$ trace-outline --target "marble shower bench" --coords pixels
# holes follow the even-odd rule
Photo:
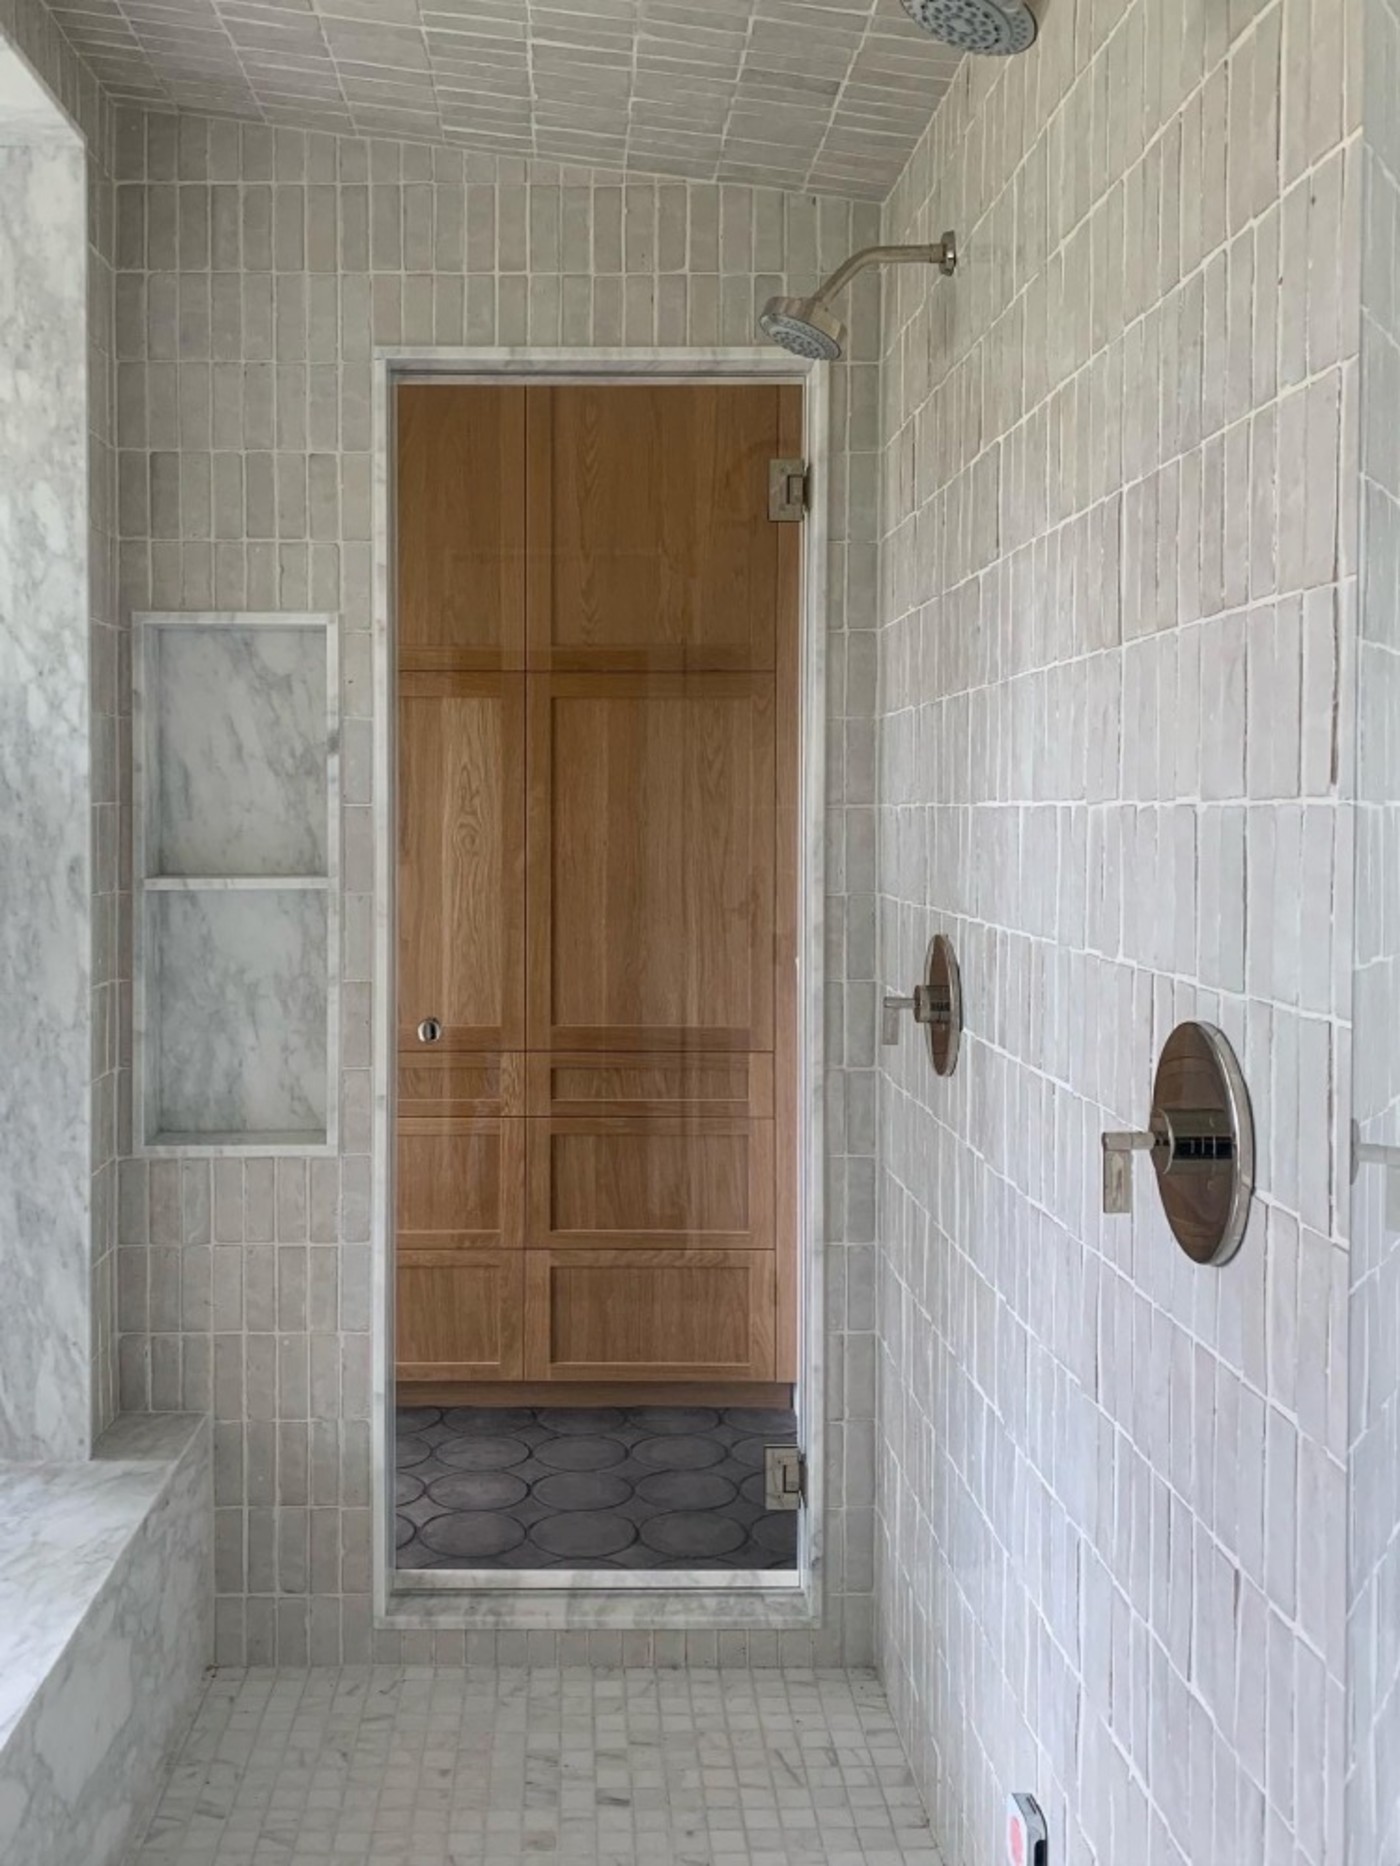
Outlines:
[[[201,1415],[152,1415],[123,1417],[104,1435],[89,1463],[0,1464],[0,1866],[116,1866],[154,1801],[180,1733],[185,1729],[210,1655],[212,1502],[209,1426]]]

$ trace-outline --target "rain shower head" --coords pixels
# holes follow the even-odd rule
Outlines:
[[[940,240],[928,245],[873,246],[851,255],[809,298],[778,296],[769,299],[757,321],[769,340],[795,355],[811,360],[834,361],[842,355],[847,328],[827,306],[854,274],[868,266],[887,263],[919,263],[936,265],[944,275],[953,275],[957,262],[955,234],[947,231]]]
[[[1026,0],[901,0],[907,13],[925,32],[959,50],[984,55],[1011,55],[1027,50],[1037,36],[1037,20]]]

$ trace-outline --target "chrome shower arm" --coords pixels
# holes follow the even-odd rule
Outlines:
[[[810,301],[815,304],[828,304],[857,273],[871,266],[885,264],[920,263],[937,265],[946,276],[955,272],[957,260],[955,236],[949,231],[938,241],[928,244],[872,245],[851,255],[818,288]]]

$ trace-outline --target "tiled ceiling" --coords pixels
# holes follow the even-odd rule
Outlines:
[[[896,0],[492,0],[57,0],[51,10],[111,94],[155,108],[190,110],[349,133],[432,140],[556,161],[882,197],[889,190],[952,76],[958,57],[915,29]]]

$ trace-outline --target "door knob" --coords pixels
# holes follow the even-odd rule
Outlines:
[[[1153,1105],[1147,1129],[1102,1133],[1102,1207],[1105,1214],[1120,1215],[1132,1212],[1132,1155],[1141,1150],[1151,1156],[1166,1217],[1181,1248],[1197,1263],[1219,1265],[1232,1259],[1243,1241],[1253,1189],[1254,1131],[1248,1095],[1235,1054],[1224,1034],[1211,1025],[1189,1021],[1174,1028],[1163,1048],[1153,1086]]]
[[[442,1035],[442,1023],[435,1017],[429,1017],[420,1022],[417,1028],[417,1035],[421,1043],[428,1044],[439,1042]]]

